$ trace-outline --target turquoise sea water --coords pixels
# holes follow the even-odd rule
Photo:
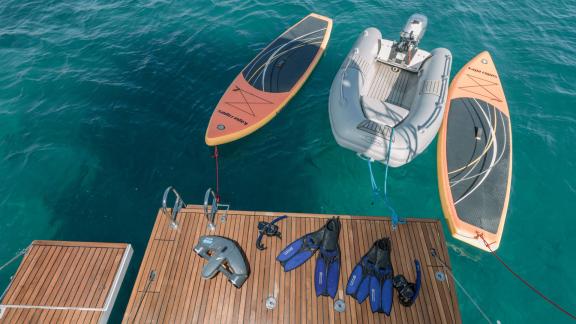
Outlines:
[[[214,106],[231,80],[268,42],[308,13],[315,12],[334,18],[334,29],[326,54],[305,86],[280,115],[260,131],[240,141],[221,147],[221,195],[235,209],[387,215],[382,205],[373,205],[366,165],[351,152],[338,147],[331,135],[327,107],[328,91],[334,75],[358,34],[366,27],[375,26],[388,38],[395,38],[409,15],[417,11],[429,16],[429,27],[421,48],[448,47],[454,55],[453,74],[476,53],[489,49],[497,64],[511,110],[514,147],[513,185],[507,224],[499,253],[522,275],[569,310],[576,311],[575,255],[576,155],[573,145],[576,133],[576,5],[571,1],[518,0],[513,2],[453,0],[449,1],[286,1],[275,3],[260,1],[103,1],[3,0],[0,5],[0,264],[35,239],[131,242],[136,252],[112,318],[114,323],[120,320],[151,230],[164,187],[174,185],[189,203],[200,203],[206,188],[215,184],[212,152],[204,143],[204,131]],[[491,318],[506,323],[568,322],[568,318],[554,310],[505,271],[492,256],[449,238],[450,254],[455,274]],[[405,216],[442,218],[436,178],[436,143],[410,165],[390,171],[390,195],[398,212]],[[469,300],[459,291],[460,306],[465,323],[484,322]],[[4,288],[16,265],[0,272],[0,287]],[[384,167],[377,168],[381,180]]]

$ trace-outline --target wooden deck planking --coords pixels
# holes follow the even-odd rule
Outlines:
[[[50,241],[34,241],[29,247],[0,304],[0,323],[99,323],[107,320],[119,287],[132,254],[132,247],[127,244]]]
[[[217,229],[213,232],[207,231],[207,221],[200,206],[189,206],[178,213],[179,228],[175,230],[170,228],[168,218],[159,211],[124,318],[123,323],[298,323],[302,322],[329,323],[460,323],[461,319],[451,277],[442,282],[434,278],[437,270],[445,270],[430,254],[430,248],[435,248],[439,256],[449,264],[448,256],[440,221],[425,219],[411,219],[397,230],[392,232],[389,218],[341,215],[342,228],[340,237],[341,257],[342,263],[338,296],[346,301],[346,312],[340,313],[334,312],[332,299],[325,297],[316,297],[313,283],[315,257],[299,268],[285,274],[275,259],[281,249],[298,238],[321,227],[333,215],[301,214],[287,213],[290,217],[279,224],[283,235],[282,240],[266,237],[263,241],[267,248],[263,253],[254,247],[257,234],[256,225],[259,220],[269,221],[283,213],[229,211],[226,224],[220,223],[217,215]],[[406,308],[400,305],[395,292],[392,314],[389,318],[382,314],[372,314],[368,301],[360,304],[344,293],[347,278],[355,265],[376,240],[385,236],[390,237],[392,242],[392,260],[396,274],[404,274],[410,282],[415,280],[414,259],[419,259],[422,267],[423,283],[419,298],[412,307]],[[234,239],[243,248],[251,268],[250,276],[241,289],[235,289],[221,273],[211,280],[202,279],[200,273],[206,261],[194,253],[193,249],[202,235],[220,235]],[[265,299],[271,295],[277,297],[278,307],[272,311],[265,309]],[[153,270],[157,272],[156,279],[148,285],[149,273]]]

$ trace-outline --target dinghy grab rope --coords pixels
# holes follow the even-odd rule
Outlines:
[[[389,210],[391,214],[392,224],[392,229],[395,230],[399,224],[404,224],[405,222],[397,213],[392,205],[388,196],[387,186],[389,163],[391,152],[391,148],[394,132],[394,128],[391,128],[391,129],[387,150],[384,184],[383,193],[379,188],[375,179],[372,167],[373,159],[369,158],[366,159],[368,166],[369,171],[372,190],[374,196],[382,198],[383,202]]]

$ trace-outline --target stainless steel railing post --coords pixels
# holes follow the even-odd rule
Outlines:
[[[186,205],[177,191],[170,185],[164,192],[162,202],[162,210],[164,214],[170,219],[170,225],[172,229],[177,229],[178,227],[177,217],[178,213],[181,209],[186,207]],[[167,199],[170,192],[174,193],[176,199],[174,205],[172,209],[171,214],[168,213],[167,203]]]
[[[229,209],[229,204],[219,204],[214,191],[210,188],[205,192],[204,202],[203,207],[204,205],[204,212],[206,217],[208,221],[208,229],[211,231],[215,230],[216,226],[215,223],[215,217],[221,207],[224,211],[221,217],[221,224],[226,222],[227,213]]]

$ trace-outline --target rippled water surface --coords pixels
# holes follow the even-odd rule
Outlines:
[[[112,318],[114,323],[120,320],[152,227],[164,187],[174,184],[189,203],[199,203],[206,188],[214,184],[214,168],[210,150],[204,143],[204,131],[214,106],[231,80],[262,47],[310,11],[333,17],[334,27],[328,50],[306,85],[278,117],[254,135],[221,148],[221,194],[236,209],[385,215],[386,209],[372,203],[366,165],[351,152],[338,147],[332,137],[327,112],[328,91],[333,77],[358,34],[366,27],[377,26],[387,38],[396,38],[407,17],[415,11],[429,15],[429,28],[421,46],[426,49],[448,47],[454,55],[453,74],[476,53],[488,49],[496,61],[511,109],[514,144],[514,173],[509,215],[500,254],[521,274],[567,308],[576,311],[575,253],[576,155],[574,144],[576,129],[576,5],[571,1],[388,1],[284,1],[275,3],[248,1],[103,1],[3,0],[0,9],[0,264],[35,239],[131,242],[136,252]],[[491,256],[449,238],[454,273],[493,321],[498,319],[505,323],[564,322],[568,319],[543,302],[506,272]],[[435,144],[408,166],[390,171],[391,198],[401,215],[442,218],[436,178],[436,149]],[[465,323],[484,321],[461,290],[458,294]],[[0,272],[0,287],[6,286],[14,266]]]

